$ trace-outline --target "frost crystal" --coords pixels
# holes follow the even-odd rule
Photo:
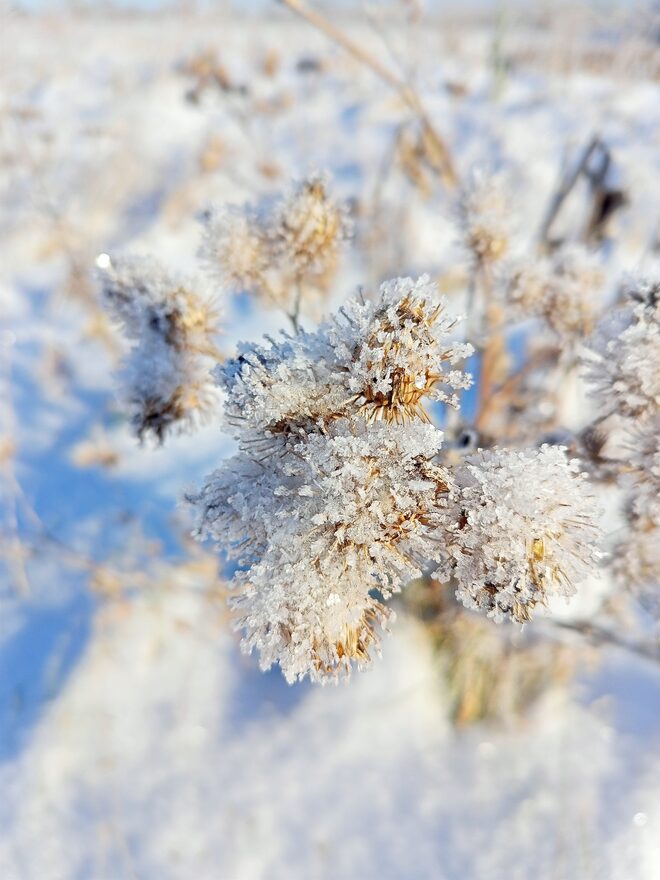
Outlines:
[[[552,595],[572,596],[575,592],[575,585],[586,577],[598,555],[596,544],[599,534],[595,521],[597,509],[576,461],[567,461],[562,448],[545,446],[538,450],[498,450],[482,451],[467,458],[454,474],[454,487],[447,500],[447,558],[437,575],[445,580],[453,576],[457,585],[457,597],[466,607],[485,611],[497,621],[507,618],[520,622],[529,621],[532,609]]]
[[[430,425],[370,426],[362,419],[339,419],[328,434],[318,433],[291,443],[289,456],[272,458],[268,470],[239,457],[211,476],[199,495],[189,499],[200,508],[199,535],[215,538],[244,568],[235,576],[237,625],[244,630],[243,649],[259,651],[262,669],[279,662],[288,681],[306,676],[323,681],[349,673],[353,661],[362,668],[379,645],[379,631],[391,614],[382,601],[420,573],[425,560],[439,559],[436,535],[441,515],[436,504],[437,495],[447,491],[447,475],[432,461],[440,448],[442,433]]]
[[[166,432],[175,427],[181,428],[210,409],[217,395],[208,375],[211,362],[219,354],[212,340],[217,330],[218,310],[212,299],[203,293],[201,284],[177,278],[152,261],[133,258],[113,261],[103,254],[97,262],[101,283],[101,295],[106,309],[120,324],[131,345],[120,374],[122,394],[131,413],[132,423],[140,440],[150,433],[161,442]]]
[[[603,284],[604,276],[601,268],[595,257],[586,248],[576,245],[562,247],[550,256],[523,263],[511,271],[506,291],[506,298],[522,317],[541,317],[558,336],[568,341],[580,338],[591,332],[600,307],[599,291]]]
[[[586,378],[591,384],[604,416],[616,413],[628,417],[654,417],[660,409],[660,303],[657,292],[659,285],[642,282],[631,292],[628,306],[609,316],[601,322],[589,342],[590,352],[587,361]]]

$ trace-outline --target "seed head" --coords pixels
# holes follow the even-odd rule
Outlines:
[[[529,620],[534,607],[545,602],[550,595],[572,596],[575,592],[575,585],[585,578],[598,554],[596,544],[600,533],[596,525],[597,509],[576,461],[567,461],[562,448],[545,446],[538,450],[489,450],[467,457],[454,474],[454,487],[446,500],[448,545],[445,563],[438,573],[443,578],[453,577],[457,585],[457,597],[466,607],[484,611],[497,621],[507,618],[523,623]]]
[[[104,305],[121,326],[131,346],[120,372],[120,384],[136,435],[141,440],[151,435],[161,442],[171,429],[182,429],[211,411],[217,396],[209,374],[210,363],[220,355],[214,341],[219,318],[217,303],[206,293],[201,283],[173,276],[153,261],[130,258],[113,261],[103,254],[97,262]]]

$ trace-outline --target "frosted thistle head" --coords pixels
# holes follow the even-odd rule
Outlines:
[[[504,174],[489,174],[483,169],[475,169],[469,177],[459,196],[457,207],[458,221],[465,245],[478,265],[483,266],[495,263],[504,257],[509,249],[511,241],[511,207]]]
[[[280,260],[293,270],[293,275],[300,279],[310,276],[322,277],[334,270],[341,244],[350,236],[351,226],[346,208],[330,194],[328,176],[323,174],[312,174],[294,187],[279,205],[272,220],[270,233],[274,249]]]
[[[550,256],[520,263],[510,271],[505,294],[507,301],[521,318],[540,317],[559,338],[567,342],[578,340],[591,332],[601,307],[600,292],[604,282],[604,273],[595,256],[582,246],[570,245],[557,250]]]
[[[220,355],[214,341],[219,317],[217,303],[205,291],[200,281],[184,279],[166,271],[154,261],[132,258],[113,260],[102,254],[97,261],[103,304],[120,326],[131,344],[119,376],[122,397],[129,410],[133,427],[140,440],[150,435],[161,442],[170,430],[183,428],[210,411],[217,395],[209,375],[210,363]]]
[[[286,442],[326,428],[329,423],[341,416],[345,409],[346,392],[340,378],[335,375],[332,350],[323,334],[300,331],[294,338],[283,334],[279,339],[267,338],[263,344],[241,344],[237,357],[218,366],[213,373],[225,393],[225,418],[251,454],[257,456],[280,447],[280,441]]]
[[[597,507],[576,461],[568,461],[562,448],[545,446],[538,450],[511,450],[495,449],[470,455],[454,474],[454,487],[446,503],[447,519],[447,557],[438,574],[445,579],[453,577],[457,587],[456,596],[466,607],[483,611],[496,620],[510,619],[522,623],[530,620],[533,609],[554,595],[569,597],[575,593],[575,585],[586,578],[594,561],[598,559]]]
[[[628,301],[624,307],[603,319],[587,344],[589,350],[584,360],[586,366],[585,377],[592,387],[593,394],[605,416],[615,413],[631,418],[654,418],[660,409],[660,305],[658,301],[657,284],[641,281],[628,291]]]
[[[242,567],[233,580],[238,627],[244,631],[243,648],[258,651],[263,669],[277,662],[290,682],[308,674],[315,680],[324,681],[346,675],[354,664],[362,668],[378,649],[381,631],[390,614],[383,602],[421,572],[428,559],[440,560],[436,533],[442,518],[436,498],[447,491],[448,475],[435,462],[443,434],[430,425],[370,426],[362,418],[336,420],[328,431],[292,441],[289,456],[271,456],[267,468],[234,460],[210,477],[199,494],[189,498],[198,510],[198,534],[216,539],[229,554],[237,556]]]
[[[418,279],[400,278],[382,284],[377,302],[350,301],[339,313],[328,335],[341,371],[345,372],[347,386],[352,395],[349,402],[371,422],[382,421],[401,424],[418,419],[428,422],[429,418],[423,404],[424,398],[458,406],[457,389],[470,387],[471,381],[469,374],[450,368],[473,353],[470,345],[452,340],[451,335],[460,319],[446,316],[444,301],[438,297],[436,285],[425,275]]]
[[[248,290],[263,293],[264,275],[270,263],[269,245],[263,225],[255,211],[249,206],[230,205],[224,208],[210,211],[206,223],[200,253],[200,257],[212,275],[216,277],[229,293],[238,293]]]

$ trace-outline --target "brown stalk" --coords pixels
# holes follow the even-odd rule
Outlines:
[[[530,358],[514,373],[508,377],[504,383],[491,393],[480,408],[476,427],[480,430],[487,431],[488,422],[491,416],[501,410],[511,399],[523,380],[536,369],[548,361],[554,361],[557,356],[556,348],[548,347],[537,352]]]
[[[308,7],[304,0],[277,0],[283,5],[317,29],[343,48],[356,59],[368,67],[378,76],[397,91],[407,105],[418,117],[422,125],[428,147],[439,167],[442,179],[448,187],[453,188],[457,185],[458,180],[448,148],[444,140],[435,129],[416,91],[404,80],[395,74],[370,53],[349,37],[328,19],[317,11]]]
[[[498,368],[501,363],[504,345],[503,335],[495,330],[501,325],[501,310],[493,301],[492,280],[489,268],[479,260],[475,268],[471,286],[471,300],[469,309],[470,313],[474,307],[477,295],[481,294],[480,299],[484,306],[485,325],[482,329],[487,339],[481,351],[477,412],[474,426],[481,431],[485,423],[484,413],[489,408],[498,374]]]

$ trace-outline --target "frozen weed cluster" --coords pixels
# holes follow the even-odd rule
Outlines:
[[[346,213],[316,176],[305,182],[264,221],[249,208],[211,215],[203,247],[204,259],[220,272],[226,290],[249,286],[258,297],[268,275],[297,287],[295,313],[287,296],[277,296],[293,327],[259,344],[246,344],[212,370],[221,395],[225,424],[238,440],[238,452],[187,498],[197,511],[196,535],[212,539],[235,565],[232,605],[246,651],[258,651],[262,668],[279,663],[287,679],[334,680],[368,664],[393,616],[389,600],[412,580],[426,577],[451,587],[461,604],[495,619],[525,623],[554,596],[570,598],[601,564],[601,515],[591,480],[616,476],[631,486],[627,507],[630,532],[617,558],[617,571],[642,590],[657,575],[657,404],[658,322],[657,289],[645,281],[624,292],[624,303],[601,317],[594,335],[597,308],[592,295],[601,276],[585,248],[564,248],[521,269],[497,235],[495,186],[478,174],[456,211],[473,267],[472,310],[482,310],[478,332],[481,416],[512,404],[501,376],[503,317],[514,324],[519,313],[545,320],[557,351],[557,372],[584,369],[604,409],[591,434],[618,415],[631,437],[629,462],[603,455],[604,437],[597,444],[567,433],[557,443],[540,431],[533,444],[521,443],[532,423],[517,437],[497,436],[497,419],[482,420],[478,431],[454,414],[473,379],[463,366],[475,349],[459,337],[460,325],[428,276],[385,282],[375,296],[352,298],[311,332],[298,326],[310,273],[334,265]],[[133,343],[122,377],[138,437],[151,432],[161,441],[168,427],[184,423],[213,400],[203,368],[215,355],[216,315],[205,298],[148,263],[115,264],[102,259],[103,297]],[[445,420],[445,433],[431,422],[430,406]],[[516,375],[528,380],[536,373],[529,361]],[[474,452],[463,439],[475,435]],[[625,329],[613,336],[612,323]]]
[[[439,293],[439,278],[396,278],[362,292],[333,311],[338,266],[356,225],[365,245],[370,231],[358,228],[369,209],[356,216],[331,191],[329,175],[314,173],[271,200],[208,210],[200,257],[207,276],[223,295],[246,294],[286,315],[290,328],[259,343],[242,343],[233,357],[221,358],[215,343],[219,315],[205,291],[210,282],[178,282],[153,264],[101,258],[103,298],[131,342],[121,379],[136,435],[163,440],[170,428],[189,427],[222,408],[224,425],[237,439],[238,451],[186,498],[196,512],[195,536],[213,541],[232,564],[232,607],[246,652],[257,651],[263,669],[278,663],[287,679],[336,680],[369,663],[394,615],[391,598],[413,581],[424,583],[436,602],[438,619],[456,620],[457,602],[494,620],[524,624],[558,597],[568,599],[606,568],[606,581],[633,592],[650,608],[660,575],[659,453],[660,355],[658,283],[638,277],[624,284],[613,279],[602,244],[615,206],[608,185],[609,152],[594,141],[558,188],[536,242],[524,244],[515,210],[515,187],[508,173],[474,169],[449,199],[447,214],[460,243],[459,310]],[[424,134],[449,158],[416,93],[390,77],[331,25],[303,14],[401,93]],[[588,171],[593,202],[582,232],[551,238],[550,230],[577,180]],[[410,185],[428,199],[431,177],[450,189],[457,175],[451,164],[426,162],[422,178],[404,167]],[[602,506],[620,506],[624,526],[612,538],[604,524]],[[403,128],[397,141],[398,155],[412,129]],[[523,335],[523,352],[515,354],[513,340]],[[580,425],[571,415],[577,405],[585,415]],[[303,330],[302,320],[321,323]],[[597,153],[602,175],[592,168]],[[466,311],[464,324],[452,311]]]

